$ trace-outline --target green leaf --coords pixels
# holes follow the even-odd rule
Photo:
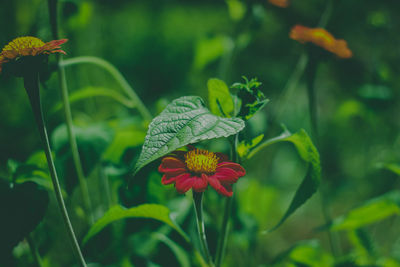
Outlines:
[[[380,168],[386,169],[400,176],[400,165],[395,163],[379,163],[378,166]]]
[[[133,208],[127,209],[119,205],[113,206],[105,213],[103,217],[98,220],[89,230],[82,242],[85,243],[91,238],[98,233],[105,227],[111,223],[121,219],[134,218],[148,218],[157,220],[165,223],[170,226],[183,236],[187,240],[187,235],[172,221],[169,215],[170,211],[167,207],[157,204],[143,204]]]
[[[112,99],[129,108],[133,108],[136,106],[135,105],[132,101],[128,99],[123,95],[113,90],[107,88],[90,86],[81,89],[70,94],[69,99],[69,100],[71,104],[88,98],[97,97],[107,97]],[[58,103],[53,107],[52,112],[56,112],[62,108],[63,104],[61,102],[59,103]]]
[[[129,148],[135,147],[142,146],[146,135],[146,128],[141,125],[140,126],[140,122],[134,121],[130,121],[127,123],[123,122],[123,123],[119,120],[111,125],[114,131],[115,135],[111,143],[103,154],[102,159],[117,164],[119,164],[122,157],[125,151]]]
[[[237,151],[240,157],[243,158],[249,153],[249,151],[260,143],[264,137],[264,134],[262,134],[258,136],[249,141],[243,141],[240,143],[239,144],[237,148]]]
[[[334,258],[330,254],[323,250],[321,246],[317,240],[306,240],[300,242],[296,244],[291,248],[287,251],[281,254],[275,261],[275,267],[276,263],[284,262],[287,263],[293,263],[297,266],[322,267],[329,267],[334,265]],[[278,265],[281,266],[289,266],[287,265]]]
[[[392,191],[376,198],[370,200],[361,206],[352,210],[346,214],[337,218],[333,220],[329,227],[329,229],[333,231],[346,230],[354,230],[372,223],[374,223],[384,219],[390,216],[400,214],[400,191]]]
[[[237,116],[246,120],[250,119],[255,113],[263,108],[270,100],[266,99],[262,91],[257,87],[261,86],[261,82],[258,82],[256,77],[249,81],[246,77],[242,76],[246,83],[236,83],[232,85],[232,88],[239,90],[237,96],[241,101],[241,107]]]
[[[254,156],[256,153],[272,144],[280,142],[291,142],[296,148],[299,155],[309,166],[306,175],[297,190],[287,210],[276,226],[267,231],[272,231],[276,229],[293,213],[309,199],[317,190],[319,186],[321,177],[320,157],[318,152],[307,133],[302,129],[298,132],[292,135],[286,128],[283,133],[279,136],[268,140],[262,143],[248,154],[248,159]]]
[[[234,110],[234,105],[229,90],[228,86],[226,85],[224,81],[217,79],[209,79],[207,84],[209,97],[209,103],[211,112],[216,115],[221,116],[227,115],[231,114]],[[221,109],[222,109],[224,114],[222,114]]]
[[[44,190],[36,184],[32,182],[27,182],[20,184],[14,184],[12,188],[8,183],[0,179],[0,212],[1,216],[0,239],[0,257],[3,261],[3,253],[8,254],[13,247],[37,227],[45,215],[49,201],[48,192]],[[5,262],[0,261],[8,266]]]
[[[228,8],[229,14],[233,21],[239,21],[243,18],[246,13],[246,5],[242,2],[238,0],[226,0],[226,1]]]
[[[233,41],[229,37],[223,36],[216,36],[214,37],[200,40],[196,45],[195,51],[194,66],[195,70],[202,70],[206,66],[212,62],[216,60],[225,54],[233,49]]]
[[[244,128],[244,121],[238,118],[223,118],[212,114],[206,107],[202,99],[196,96],[185,96],[175,100],[167,106],[163,112],[152,121],[149,127],[141,153],[135,167],[134,175],[145,165],[179,148],[186,145],[204,140],[230,136],[239,132]]]

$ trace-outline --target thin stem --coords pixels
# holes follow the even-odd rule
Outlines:
[[[231,213],[233,200],[233,195],[232,197],[228,197],[225,201],[225,206],[222,224],[221,227],[221,235],[219,240],[218,243],[216,255],[215,266],[219,267],[222,263],[225,253],[229,230],[229,221]],[[238,135],[237,133],[234,137],[231,148],[231,157],[233,162],[237,162],[239,161],[238,152],[237,154],[238,139]]]
[[[221,235],[218,244],[216,255],[216,259],[215,261],[216,267],[219,267],[222,263],[223,258],[225,253],[227,240],[229,229],[229,220],[232,207],[233,197],[230,197],[225,200],[225,206],[222,224],[221,229]]]
[[[24,85],[30,101],[32,109],[38,128],[43,145],[52,181],[57,202],[64,221],[68,236],[71,242],[72,247],[74,252],[78,258],[80,265],[85,267],[86,264],[81,251],[78,243],[71,223],[68,214],[63,198],[52,155],[50,145],[46,128],[43,117],[40,98],[38,73],[33,73],[24,77]]]
[[[65,67],[77,64],[87,63],[96,65],[104,69],[109,72],[114,79],[119,83],[121,87],[124,91],[131,99],[135,103],[137,108],[140,113],[145,119],[150,121],[153,118],[151,114],[144,104],[127,81],[123,76],[118,70],[117,68],[107,61],[96,57],[87,56],[83,57],[78,57],[67,59],[60,63],[60,67]]]
[[[193,198],[195,209],[197,225],[198,230],[199,238],[206,260],[209,265],[210,266],[214,266],[208,247],[207,242],[205,231],[204,221],[203,216],[203,206],[202,202],[203,198],[203,193],[201,192],[197,192],[193,191]]]
[[[89,196],[89,192],[80,157],[77,143],[75,133],[73,129],[73,123],[71,109],[69,101],[69,97],[67,85],[65,72],[64,68],[60,66],[58,69],[59,85],[61,89],[63,103],[63,107],[65,118],[68,136],[69,143],[71,149],[72,157],[81,189],[84,204],[89,214],[90,223],[93,224],[94,220],[91,201]],[[62,63],[62,58],[59,56],[59,62]]]
[[[37,266],[38,267],[42,267],[42,261],[39,253],[38,252],[37,248],[34,241],[33,240],[30,234],[27,235],[26,239],[28,243],[33,256],[35,262]]]
[[[70,146],[72,157],[76,172],[80,186],[81,191],[84,205],[89,215],[90,224],[94,224],[94,220],[91,201],[89,196],[89,192],[86,179],[83,170],[80,157],[77,143],[75,134],[73,128],[73,123],[67,84],[65,71],[63,67],[61,67],[62,59],[62,55],[57,55],[56,60],[58,64],[58,76],[59,86],[61,90],[63,105],[64,114],[65,118],[69,144]],[[50,23],[52,34],[54,39],[58,39],[59,34],[58,27],[58,19],[57,0],[49,0],[48,3],[49,9]]]

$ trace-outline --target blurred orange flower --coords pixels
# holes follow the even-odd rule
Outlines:
[[[326,50],[335,54],[341,58],[348,58],[352,57],[352,52],[347,46],[347,41],[340,39],[335,39],[333,35],[324,29],[322,28],[311,28],[300,25],[295,25],[291,30],[290,34],[290,38],[303,43],[311,42],[325,49]]]
[[[61,49],[60,45],[68,41],[67,39],[55,40],[45,43],[41,39],[34,37],[26,36],[24,37],[19,37],[8,43],[2,50],[0,54],[0,74],[2,69],[2,65],[6,63],[18,60],[20,58],[28,56],[36,56],[44,54],[59,53],[66,53]]]
[[[290,0],[268,0],[268,2],[276,6],[284,8],[288,7],[290,2],[288,1]]]

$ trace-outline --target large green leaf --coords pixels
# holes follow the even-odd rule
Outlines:
[[[185,233],[172,221],[169,215],[170,211],[167,207],[157,204],[143,204],[133,208],[127,209],[119,205],[113,206],[105,213],[103,217],[98,220],[89,230],[82,242],[85,243],[91,238],[98,233],[105,227],[111,223],[118,220],[130,218],[148,218],[157,220],[166,223],[174,229],[179,233],[185,238],[187,238]]]
[[[1,179],[0,180],[0,212],[1,216],[0,239],[0,258],[1,266],[14,266],[8,260],[12,252],[13,247],[19,243],[24,238],[37,227],[44,217],[46,212],[49,200],[48,192],[44,190],[39,186],[31,181],[20,184],[16,183],[11,187],[9,183]]]
[[[210,139],[229,136],[237,133],[244,128],[244,121],[238,118],[223,118],[212,114],[206,107],[202,99],[196,96],[185,96],[175,100],[166,107],[163,112],[152,121],[149,127],[141,153],[135,168],[136,174],[142,167],[156,159],[165,155],[183,146],[200,141]]]
[[[317,190],[319,186],[321,177],[320,159],[319,154],[305,130],[301,129],[298,133],[292,134],[286,129],[280,136],[268,140],[262,143],[248,154],[248,159],[254,156],[256,153],[272,144],[280,142],[291,142],[296,148],[299,155],[309,166],[306,175],[297,190],[294,197],[291,202],[288,209],[278,223],[270,231],[274,230],[280,226],[286,219],[309,199]]]
[[[400,214],[400,191],[392,191],[376,198],[370,200],[365,203],[361,206],[352,210],[346,214],[337,218],[333,220],[329,227],[329,229],[333,231],[346,230],[354,230],[372,223],[374,223],[384,219],[390,216]]]
[[[209,97],[209,101],[210,109],[212,113],[220,116],[227,115],[231,114],[234,110],[234,106],[232,98],[230,94],[228,87],[223,80],[215,79],[209,79],[207,84]],[[221,108],[224,113],[222,115]]]

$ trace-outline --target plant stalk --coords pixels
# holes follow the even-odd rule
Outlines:
[[[24,85],[29,98],[32,109],[38,128],[42,143],[43,143],[45,153],[53,185],[56,198],[67,232],[69,238],[71,242],[72,248],[78,259],[81,266],[86,267],[86,264],[78,243],[71,223],[68,214],[63,198],[51,151],[50,145],[46,128],[44,121],[41,104],[40,98],[39,85],[39,79],[37,71],[29,74],[24,77]]]
[[[205,256],[206,260],[210,267],[214,267],[214,262],[213,264],[212,258],[209,251],[206,237],[205,230],[203,214],[203,193],[201,192],[197,192],[193,191],[193,198],[195,209],[196,218],[199,237],[200,242]]]
[[[221,235],[219,240],[218,243],[216,255],[215,266],[217,267],[221,266],[225,253],[228,236],[229,230],[229,221],[231,213],[233,200],[233,195],[232,197],[228,197],[225,201],[225,205],[223,219],[221,227]],[[233,162],[237,162],[239,161],[239,157],[237,152],[238,140],[238,134],[236,134],[232,143],[231,150],[231,157]]]
[[[64,114],[65,118],[69,144],[70,146],[72,157],[80,186],[83,201],[85,208],[89,215],[89,220],[92,225],[94,222],[94,218],[92,208],[92,204],[89,196],[89,192],[86,179],[84,174],[75,134],[73,128],[73,123],[71,109],[69,101],[69,97],[67,84],[65,70],[61,65],[62,61],[62,56],[58,54],[56,56],[56,61],[58,65],[58,79],[62,97]],[[57,7],[58,1],[56,0],[49,0],[48,3],[50,20],[50,24],[52,33],[54,39],[59,39],[58,20],[58,11]]]

